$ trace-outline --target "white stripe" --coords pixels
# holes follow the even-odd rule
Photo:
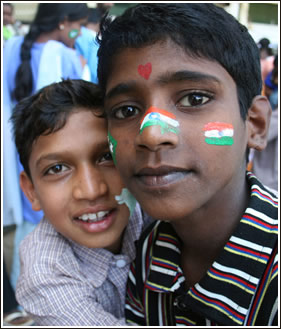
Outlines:
[[[156,245],[163,247],[165,247],[173,250],[180,254],[180,251],[175,245],[168,242],[161,241],[157,240],[156,243]]]
[[[149,236],[148,234],[148,236],[144,241],[144,243],[142,249],[142,281],[145,282],[146,276],[146,255],[147,247]]]
[[[162,315],[162,299],[161,301],[162,294],[158,294],[158,322],[159,320],[158,326],[163,326]]]
[[[143,282],[145,282],[146,276],[146,260],[145,262],[146,257],[145,257],[147,250],[148,240],[150,235],[150,233],[144,241],[142,249],[142,278]],[[159,220],[155,225],[153,229],[154,230],[158,229],[158,225],[159,226],[161,222]],[[152,232],[151,234],[153,234]]]
[[[259,219],[261,219],[271,225],[278,225],[278,219],[274,219],[252,208],[247,208],[245,212],[246,214],[250,214],[258,218]]]
[[[168,124],[174,126],[172,127],[177,127],[179,126],[179,122],[178,121],[171,118],[167,116],[163,115],[160,113],[156,112],[160,117],[159,121],[162,121],[167,123]],[[145,117],[141,125],[140,129],[142,129],[143,125],[147,122],[153,120],[149,117],[153,112],[149,113],[145,116]]]
[[[274,197],[271,195],[266,191],[259,186],[255,184],[253,185],[252,185],[251,189],[254,190],[252,189],[257,189],[263,194],[267,196],[276,202],[278,202],[278,197]],[[275,193],[279,193],[276,191],[271,189],[272,193],[277,194]]]
[[[150,269],[155,271],[161,273],[172,276],[174,276],[178,273],[176,271],[168,269],[155,265],[151,265],[150,268]]]
[[[243,239],[241,239],[237,237],[232,236],[230,239],[230,241],[232,241],[242,246],[244,246],[252,249],[257,251],[269,254],[271,254],[272,250],[272,248],[270,248],[260,245],[253,243]]]
[[[144,314],[141,313],[132,308],[130,305],[126,304],[125,307],[125,308],[129,310],[137,316],[144,318]]]
[[[258,278],[254,277],[247,273],[243,271],[235,269],[236,268],[227,267],[220,264],[216,262],[215,261],[212,265],[213,267],[226,273],[230,273],[240,277],[254,284],[258,284],[259,280]]]
[[[133,284],[136,286],[136,280],[134,276],[130,270],[129,275],[129,277]]]
[[[225,129],[221,130],[221,131],[216,129],[212,130],[209,130],[205,131],[205,136],[208,137],[213,137],[220,138],[225,136],[232,137],[233,137],[233,129],[227,129],[229,128]]]
[[[175,283],[170,289],[171,291],[175,291],[180,287],[181,283],[185,281],[185,277],[183,276],[179,278],[178,279]]]
[[[218,294],[208,291],[203,288],[198,284],[196,284],[195,287],[199,292],[206,296],[219,300],[228,305],[232,307],[235,311],[245,315],[247,313],[247,309],[241,306],[234,302],[230,299],[223,295]]]

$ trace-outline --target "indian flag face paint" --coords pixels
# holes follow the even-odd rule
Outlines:
[[[115,198],[118,204],[122,204],[125,203],[129,209],[130,213],[130,217],[133,213],[136,205],[136,200],[133,195],[132,195],[128,189],[124,188],[123,188],[120,196],[115,196]]]
[[[116,152],[117,142],[112,136],[108,130],[108,139],[109,147],[113,160],[113,161],[116,166]]]
[[[161,127],[161,133],[168,132],[172,132],[176,134],[180,133],[179,132],[179,123],[176,119],[175,115],[165,110],[159,109],[155,107],[152,106],[147,110],[143,119],[141,122],[140,130],[140,134],[147,127],[157,125]]]
[[[220,145],[232,145],[233,143],[233,136],[234,132],[232,124],[225,123],[219,122],[210,122],[204,126],[204,130],[205,140],[207,144]]]
[[[79,34],[79,30],[77,29],[74,29],[70,30],[68,35],[69,37],[69,38],[73,39],[77,37]]]

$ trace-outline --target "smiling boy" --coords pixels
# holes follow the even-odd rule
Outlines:
[[[16,144],[24,170],[20,176],[20,185],[35,211],[43,209],[45,216],[34,231],[22,242],[20,250],[22,268],[16,291],[16,296],[19,303],[34,319],[36,325],[48,326],[53,325],[66,326],[99,325],[108,326],[125,324],[124,315],[125,291],[129,265],[135,255],[134,241],[138,239],[143,225],[143,215],[135,200],[125,188],[113,163],[108,145],[106,120],[101,116],[102,97],[97,85],[81,80],[66,80],[46,87],[18,103],[14,110],[12,118]]]
[[[247,30],[221,8],[211,4],[141,4],[128,10],[109,25],[106,20],[101,24],[98,76],[100,84],[105,95],[105,111],[108,119],[109,137],[114,159],[125,184],[148,214],[158,220],[145,231],[139,242],[136,259],[130,271],[127,293],[126,316],[129,322],[144,325],[265,325],[277,324],[277,197],[246,169],[248,149],[253,148],[261,151],[265,147],[271,110],[267,99],[260,95],[262,83],[260,76],[259,51]]]

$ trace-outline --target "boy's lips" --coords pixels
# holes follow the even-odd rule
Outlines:
[[[85,213],[85,214],[78,217],[74,217],[74,222],[84,231],[90,233],[100,233],[104,232],[110,228],[114,222],[116,218],[117,214],[117,209],[112,209],[112,210],[108,212],[102,211],[99,213],[104,213],[104,216],[100,218],[92,219],[87,219],[86,217],[91,217],[88,215],[92,215],[96,213]],[[82,216],[84,216],[85,215],[85,216],[86,220],[81,219]]]
[[[191,171],[181,168],[177,167],[165,166],[161,166],[157,167],[146,167],[141,169],[136,172],[135,177],[143,184],[149,187],[154,187],[158,188],[169,184],[177,182],[185,178],[187,174],[189,174]]]
[[[88,208],[81,210],[74,215],[73,217],[75,220],[79,220],[87,222],[96,222],[102,220],[107,216],[113,211],[113,208],[103,207],[105,206],[98,206],[100,207]]]

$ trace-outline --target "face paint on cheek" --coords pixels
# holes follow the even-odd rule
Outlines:
[[[233,125],[231,124],[219,122],[209,122],[211,123],[207,123],[204,127],[205,142],[208,144],[215,145],[232,145],[233,143],[233,138],[234,132]]]
[[[121,205],[121,204],[125,203],[129,209],[130,213],[130,217],[133,213],[136,205],[136,200],[132,194],[130,193],[128,189],[124,188],[123,188],[120,196],[115,196],[116,201]]]
[[[110,152],[112,156],[114,164],[116,165],[116,152],[117,142],[112,136],[108,130],[108,140]]]
[[[165,110],[162,110],[152,106],[147,110],[143,119],[141,122],[140,131],[140,135],[146,127],[157,125],[161,127],[161,133],[170,132],[177,134],[179,133],[179,123],[176,119],[175,115]]]
[[[70,30],[68,34],[69,38],[73,39],[77,37],[79,33],[79,30],[77,29],[73,29],[71,30]]]
[[[138,71],[139,75],[146,79],[147,80],[148,80],[152,71],[152,66],[150,62],[149,62],[144,65],[139,65],[138,67]]]

